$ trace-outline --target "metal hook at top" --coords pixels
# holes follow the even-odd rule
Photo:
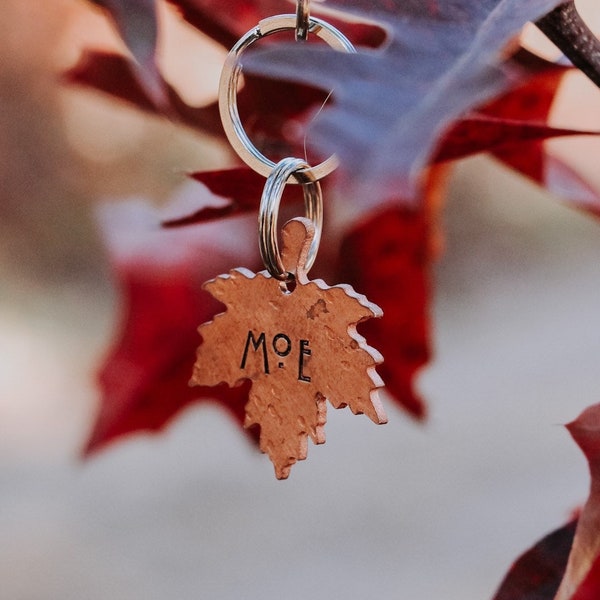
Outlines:
[[[295,37],[296,41],[306,41],[308,37],[310,13],[310,0],[297,0],[296,18]]]

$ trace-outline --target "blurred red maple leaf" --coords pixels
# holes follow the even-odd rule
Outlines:
[[[590,494],[577,519],[545,537],[516,561],[506,576],[493,600],[595,600],[600,597],[600,403],[585,409],[578,418],[566,426],[587,459],[591,478]]]
[[[487,150],[544,185],[551,182],[541,140],[580,132],[548,126],[547,117],[565,69],[520,52],[506,57],[500,51],[527,19],[535,19],[558,4],[552,0],[487,0],[478,4],[463,0],[441,3],[338,1],[332,5],[379,22],[382,27],[336,17],[336,23],[358,44],[372,48],[351,56],[311,47],[269,51],[260,64],[261,72],[277,78],[295,78],[294,84],[248,75],[239,96],[240,113],[254,116],[250,136],[262,139],[265,152],[296,153],[303,143],[289,134],[289,123],[311,120],[323,97],[312,85],[336,86],[336,101],[321,112],[316,143],[320,153],[330,150],[329,135],[337,135],[336,151],[365,185],[368,193],[344,195],[346,223],[338,249],[339,233],[325,236],[322,256],[341,256],[336,271],[385,309],[384,322],[370,324],[369,339],[387,355],[382,371],[392,395],[413,415],[423,417],[426,408],[414,389],[414,376],[429,357],[429,265],[439,238],[435,225],[444,185],[436,169],[417,187],[406,184],[426,163],[445,162]],[[217,311],[198,288],[200,273],[210,277],[244,263],[243,254],[253,253],[254,243],[225,265],[215,258],[223,250],[206,237],[203,254],[188,255],[172,274],[158,268],[160,243],[146,245],[144,261],[113,261],[125,296],[126,313],[120,338],[101,371],[103,397],[99,417],[89,448],[95,448],[114,437],[136,429],[157,429],[190,402],[213,395],[238,417],[245,398],[221,390],[194,392],[186,388],[199,324]],[[94,87],[139,108],[222,138],[217,106],[189,107],[155,69],[155,8],[153,0],[98,0],[109,11],[134,57],[86,51],[66,79]],[[170,208],[167,215],[154,215],[153,228],[162,220],[171,230],[166,239],[176,249],[190,236],[202,240],[206,230],[197,224],[257,210],[263,179],[247,169],[240,169],[194,174],[213,194],[227,200],[214,206],[199,200],[194,208]],[[170,0],[185,20],[227,47],[261,18],[282,10],[280,0],[237,0],[226,4],[212,0]],[[395,187],[389,198],[373,192],[374,188],[393,176]],[[307,76],[298,59],[314,53],[319,57]],[[526,146],[528,162],[517,163],[515,156]],[[115,256],[114,237],[107,235],[108,252]],[[503,96],[485,106],[481,103],[502,90]],[[598,197],[590,193],[586,208],[594,207]],[[405,193],[417,189],[417,197]]]
[[[507,574],[492,600],[549,600],[553,599],[564,575],[566,564],[573,541],[577,521],[573,520],[557,530],[547,535],[517,559]]]
[[[232,261],[252,268],[258,265],[257,252],[247,248],[248,235],[255,232],[247,219],[229,219],[224,226],[210,224],[175,231],[160,227],[162,212],[154,209],[141,200],[103,206],[99,214],[106,244],[124,303],[119,337],[99,373],[99,382],[104,395],[100,411],[87,445],[86,452],[98,449],[109,441],[136,430],[158,430],[188,404],[202,400],[216,400],[242,424],[248,391],[247,386],[231,389],[224,386],[213,388],[188,386],[198,344],[197,326],[219,311],[219,306],[202,287],[203,282],[228,268]]]
[[[556,600],[569,600],[577,597],[577,589],[583,586],[585,591],[580,592],[582,598],[600,598],[600,573],[595,573],[593,569],[599,567],[600,551],[600,403],[585,409],[578,418],[566,426],[587,459],[591,478],[590,494],[581,512],[578,523],[572,548],[566,568],[565,576],[557,593]]]
[[[545,139],[565,135],[573,135],[573,131],[545,131],[549,135],[532,136],[528,140],[525,134],[513,141],[506,139],[504,143],[490,148],[495,157],[511,168],[521,173],[574,206],[596,215],[600,214],[600,191],[596,189],[560,160],[546,151]],[[549,63],[522,51],[515,58],[532,76],[508,94],[479,109],[482,114],[504,120],[513,120],[517,123],[539,125],[547,128],[547,123],[556,98],[556,92],[566,75],[573,72],[573,68]],[[597,132],[576,132],[580,135],[597,134]]]

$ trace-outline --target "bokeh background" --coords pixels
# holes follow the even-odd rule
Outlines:
[[[159,205],[184,183],[186,171],[227,165],[231,159],[224,148],[165,121],[150,118],[97,94],[64,85],[59,75],[75,61],[83,47],[118,44],[102,15],[80,0],[3,0],[0,24],[0,540],[0,600],[133,600],[194,599],[409,598],[413,600],[488,600],[514,558],[543,534],[562,524],[588,494],[586,462],[562,425],[600,398],[600,232],[597,221],[570,208],[484,156],[462,162],[454,171],[444,215],[445,249],[434,269],[434,361],[419,380],[431,410],[428,422],[419,426],[388,402],[389,424],[382,428],[343,411],[329,412],[326,446],[309,448],[309,460],[296,466],[288,482],[276,482],[267,458],[257,453],[227,416],[209,404],[189,408],[160,436],[136,435],[83,462],[79,457],[100,399],[93,376],[117,329],[119,301],[94,216],[98,203],[140,197]],[[190,102],[202,103],[214,96],[222,54],[163,8],[162,67]],[[581,78],[563,92],[555,117],[599,129],[598,92]],[[598,141],[564,139],[554,150],[576,160],[585,174],[598,178]],[[599,16],[591,4],[583,12],[592,21]]]

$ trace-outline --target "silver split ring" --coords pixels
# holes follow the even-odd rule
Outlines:
[[[266,157],[253,145],[245,131],[240,119],[237,103],[237,89],[242,67],[239,57],[253,43],[269,35],[288,30],[297,31],[297,15],[278,15],[261,20],[257,27],[247,32],[233,47],[228,54],[221,74],[219,86],[219,109],[222,122],[228,140],[241,159],[254,170],[268,178],[276,164]],[[337,28],[318,18],[308,17],[308,31],[322,39],[332,48],[350,53],[356,53],[354,46]],[[332,155],[326,160],[311,169],[314,180],[319,180],[335,170],[339,163],[336,156]],[[306,183],[300,171],[296,171],[290,183]]]
[[[268,271],[273,277],[282,281],[287,281],[292,277],[283,264],[279,250],[277,225],[280,203],[285,185],[293,175],[300,180],[303,190],[306,217],[312,221],[315,229],[315,234],[310,246],[305,267],[306,273],[310,270],[316,258],[321,235],[323,219],[323,204],[320,184],[316,179],[310,166],[303,160],[296,158],[284,158],[274,167],[268,177],[262,194],[258,217],[259,227],[259,248],[262,259]]]

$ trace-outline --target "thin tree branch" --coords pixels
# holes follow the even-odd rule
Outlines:
[[[565,56],[591,80],[600,88],[600,41],[587,26],[577,11],[573,0],[562,4],[536,22],[538,28],[563,52]]]

